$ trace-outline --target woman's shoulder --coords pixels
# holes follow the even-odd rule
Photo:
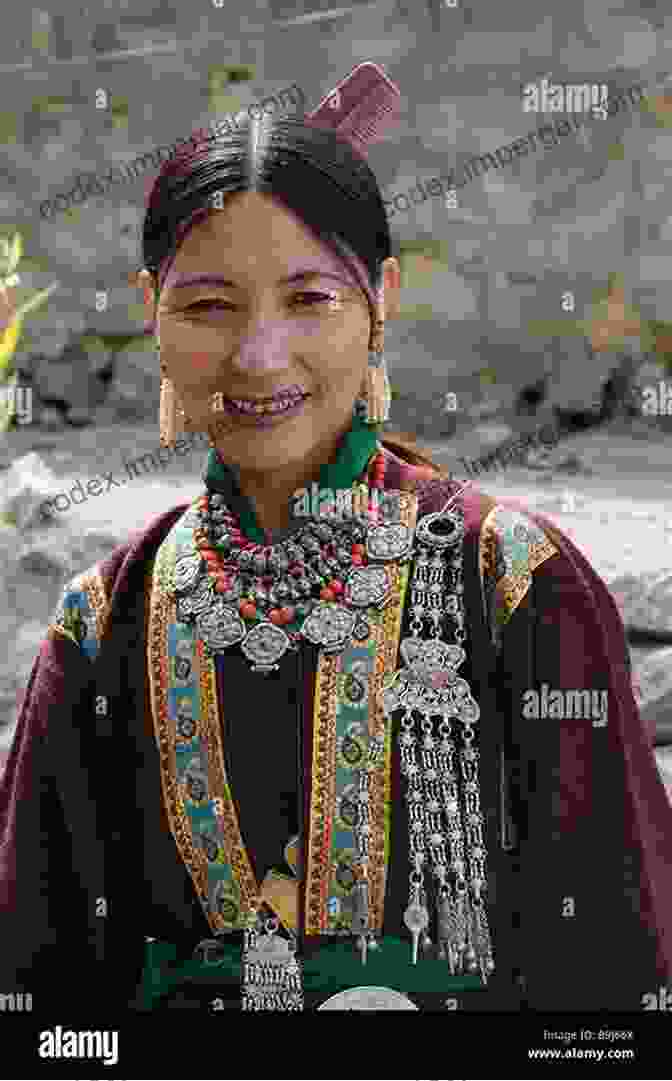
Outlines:
[[[71,640],[90,661],[95,660],[113,610],[115,594],[130,587],[136,581],[144,581],[144,576],[153,561],[157,548],[175,523],[188,509],[189,504],[182,504],[152,518],[145,526],[135,531],[106,556],[72,578],[65,584],[49,625],[49,631]]]
[[[469,480],[459,480],[427,467],[403,463],[400,472],[400,487],[414,492],[418,499],[418,519],[430,514],[439,512],[449,503],[461,506],[463,513],[465,536],[479,541],[483,554],[483,560],[505,562],[520,564],[525,560],[532,571],[550,555],[558,551],[558,539],[566,540],[563,535],[552,523],[519,500],[490,495]]]
[[[458,480],[427,468],[404,463],[400,487],[413,491],[418,496],[418,520],[427,515],[440,512],[452,498],[462,508],[466,543],[475,547],[479,581],[484,593],[491,626],[497,629],[497,638],[525,597],[538,574],[584,583],[588,580],[595,593],[606,593],[606,588],[571,539],[544,515],[517,499],[490,495],[470,481]]]

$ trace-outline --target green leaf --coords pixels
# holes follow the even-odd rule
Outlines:
[[[16,311],[16,318],[22,318],[29,313],[42,306],[53,292],[60,287],[60,281],[54,281],[47,288],[35,294],[23,303]]]
[[[7,274],[9,275],[15,271],[23,254],[23,243],[21,234],[17,231],[14,235],[9,252],[9,260]]]

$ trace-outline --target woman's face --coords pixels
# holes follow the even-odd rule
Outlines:
[[[351,423],[353,403],[360,391],[367,366],[371,319],[366,297],[347,267],[309,232],[296,216],[268,196],[245,192],[237,195],[187,234],[175,257],[159,297],[156,319],[165,377],[172,379],[192,431],[209,431],[223,458],[245,470],[269,470],[300,461],[319,449],[335,446]],[[260,403],[286,391],[295,402],[299,393],[305,397],[291,411],[248,415],[231,412],[233,400]],[[387,259],[384,265],[386,313],[396,310],[400,273],[396,259]],[[212,398],[217,394],[219,411],[212,413]]]

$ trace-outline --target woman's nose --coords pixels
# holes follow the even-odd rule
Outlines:
[[[280,320],[266,319],[262,321],[256,321],[242,337],[239,347],[234,356],[234,363],[240,370],[249,371],[281,370],[289,366],[292,328]]]

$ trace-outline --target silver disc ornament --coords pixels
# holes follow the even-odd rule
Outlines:
[[[413,529],[399,522],[370,526],[367,531],[366,542],[366,549],[369,560],[386,562],[394,560],[403,561],[411,556],[413,545]]]
[[[189,593],[194,589],[201,574],[204,564],[200,553],[196,552],[180,556],[175,560],[174,577],[174,586],[175,592],[179,595]]]
[[[291,642],[287,634],[279,627],[269,622],[261,622],[250,629],[241,644],[241,650],[249,660],[253,662],[252,671],[270,672],[277,668],[277,662],[291,646]]]
[[[420,1011],[418,1007],[405,995],[393,989],[382,987],[370,987],[362,986],[343,991],[331,997],[317,1009],[322,1010],[359,1011],[402,1010]]]
[[[220,598],[212,603],[210,610],[200,615],[198,622],[200,635],[208,649],[213,653],[218,653],[235,644],[242,641],[246,634],[246,628],[244,622],[235,608],[228,606]]]
[[[305,621],[301,630],[301,634],[312,643],[322,647],[328,652],[337,652],[345,648],[349,641],[357,621],[357,615],[341,605],[328,602],[324,602],[317,605]]]
[[[381,566],[370,566],[361,568],[353,568],[347,577],[345,584],[344,599],[346,604],[355,608],[384,607],[390,595],[390,585],[386,569]]]

